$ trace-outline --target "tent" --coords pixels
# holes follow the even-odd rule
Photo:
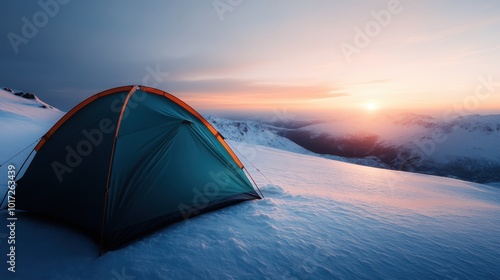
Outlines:
[[[101,92],[87,99],[71,110],[44,135],[35,148],[36,153],[23,176],[17,181],[16,196],[16,209],[29,211],[61,220],[77,226],[92,236],[99,243],[101,255],[109,250],[119,248],[144,235],[167,225],[206,212],[248,200],[261,198],[246,175],[243,165],[225,141],[221,134],[198,113],[179,99],[161,90],[143,86],[124,86]]]

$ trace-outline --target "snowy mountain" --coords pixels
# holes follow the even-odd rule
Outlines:
[[[232,120],[211,116],[207,116],[206,118],[226,139],[244,143],[265,146],[303,154],[313,154],[313,153],[295,143],[288,139],[278,135],[276,130],[272,127],[256,121],[246,120],[239,121],[237,120]]]
[[[0,279],[281,279],[500,279],[500,244],[497,239],[500,234],[500,189],[494,187],[452,179],[362,166],[266,147],[262,145],[302,150],[285,139],[277,137],[274,129],[251,122],[236,124],[212,117],[211,122],[221,126],[225,136],[252,143],[229,141],[261,189],[266,198],[239,204],[193,218],[162,229],[126,247],[98,257],[98,246],[83,232],[62,223],[18,211],[15,232],[16,273],[9,272],[7,263],[11,248],[8,240],[12,234],[5,225],[0,233],[0,259],[4,264],[0,269]],[[38,138],[63,114],[59,111],[39,107],[3,90],[0,94],[0,125],[2,129],[2,147],[0,159],[4,160]],[[0,194],[6,191],[7,172],[2,165],[0,180]],[[21,154],[7,162],[19,167],[24,158]],[[7,224],[7,211],[0,211],[0,220]]]
[[[370,118],[363,117],[338,120],[304,126],[293,130],[288,129],[280,130],[279,134],[314,152],[347,157],[377,157],[392,169],[416,172],[458,178],[483,183],[500,181],[500,132],[500,115],[490,115],[486,116],[476,115],[461,116],[447,119],[440,119],[429,116],[413,114],[401,114],[393,116],[383,115]]]
[[[249,144],[257,145],[274,148],[306,155],[312,155],[339,161],[353,163],[368,166],[384,168],[390,168],[390,166],[381,161],[379,158],[370,156],[359,158],[349,158],[327,154],[321,154],[312,152],[297,144],[285,137],[281,136],[279,132],[283,130],[282,128],[267,124],[263,122],[252,120],[233,120],[210,116],[205,117],[226,139],[235,141],[237,146],[243,146]]]

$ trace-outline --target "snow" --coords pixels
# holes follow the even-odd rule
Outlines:
[[[311,124],[286,132],[286,136],[310,150],[350,157],[365,156],[360,161],[356,162],[351,159],[347,161],[364,165],[430,174],[462,179],[482,183],[495,182],[499,180],[498,172],[500,165],[500,115],[472,115],[443,117],[439,118],[409,113],[391,115],[379,114],[354,116],[344,119],[317,121]],[[380,162],[375,165],[377,157]]]
[[[377,135],[380,143],[385,146],[406,147],[413,149],[422,149],[426,156],[439,163],[444,163],[457,158],[472,158],[500,162],[500,150],[497,145],[500,141],[500,115],[489,115],[485,116],[477,115],[462,116],[446,119],[435,118],[430,116],[413,114],[399,114],[394,116],[388,115],[360,116],[301,127],[299,130],[309,132],[313,138],[325,134],[335,137],[371,135]],[[433,150],[429,145],[429,140],[436,146]],[[420,147],[416,146],[418,141]]]
[[[2,132],[2,136],[0,139],[0,165],[8,160],[18,152],[29,146],[35,147],[32,143],[44,135],[56,121],[62,117],[64,113],[46,104],[37,98],[35,99],[27,99],[17,96],[10,92],[0,89],[0,129]],[[13,160],[15,161],[20,158],[24,159],[33,148],[30,148]],[[44,105],[48,108],[39,107]],[[7,174],[5,173],[2,168],[2,174]]]
[[[245,202],[166,227],[122,249],[98,257],[98,246],[83,233],[62,223],[17,212],[16,235],[16,273],[8,272],[6,263],[7,243],[5,225],[0,233],[0,279],[178,279],[191,278],[214,279],[394,279],[434,278],[445,279],[500,279],[500,242],[500,188],[446,178],[366,167],[252,144],[230,141],[265,195],[264,199]],[[57,119],[49,109],[35,118],[27,117],[24,121],[25,135],[34,140]],[[0,158],[6,158],[17,149],[19,138],[13,138],[1,144],[9,146],[0,151]],[[0,125],[20,120],[20,115],[9,115],[0,120]],[[14,104],[20,111],[31,115],[31,108]],[[8,133],[18,130],[18,126],[8,125],[3,129]],[[5,190],[5,176],[1,175],[0,192]],[[4,210],[0,215],[0,220],[7,224],[7,214]],[[20,157],[11,162],[18,165]]]
[[[378,158],[374,157],[356,158],[348,158],[332,155],[320,154],[314,153],[302,147],[288,139],[279,135],[278,134],[276,128],[258,121],[246,120],[232,120],[211,116],[207,116],[206,119],[223,135],[225,139],[236,141],[242,145],[250,144],[274,148],[306,155],[311,155],[346,162],[354,163],[367,166],[378,167],[390,169],[388,165],[384,163]]]
[[[313,154],[313,153],[284,137],[277,135],[275,131],[259,122],[248,120],[232,120],[211,116],[207,116],[206,119],[223,135],[225,139],[233,140],[239,142],[264,146],[290,151],[302,154]]]

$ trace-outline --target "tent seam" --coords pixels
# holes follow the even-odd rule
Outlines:
[[[118,117],[117,125],[113,142],[111,153],[107,179],[105,194],[103,209],[102,223],[101,227],[100,250],[100,255],[102,255],[103,251],[102,245],[103,243],[104,228],[106,216],[106,212],[110,181],[111,177],[111,172],[113,164],[113,160],[116,146],[117,139],[121,125],[121,124],[126,107],[130,98],[137,89],[139,87],[134,86],[127,95],[126,99],[125,99],[121,109],[119,119]]]

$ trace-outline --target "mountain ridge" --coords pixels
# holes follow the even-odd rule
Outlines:
[[[481,183],[500,182],[500,174],[494,170],[500,170],[500,151],[498,143],[500,143],[500,115],[476,115],[460,116],[444,122],[431,116],[411,113],[405,113],[394,116],[386,115],[375,118],[376,124],[372,126],[369,120],[354,120],[352,125],[341,119],[331,120],[326,122],[312,121],[304,126],[283,122],[285,127],[259,120],[232,120],[208,116],[209,121],[229,139],[242,142],[258,138],[259,131],[248,128],[257,126],[261,132],[266,132],[265,141],[250,141],[249,143],[278,148],[362,165],[462,179]],[[278,140],[284,145],[272,145]]]

